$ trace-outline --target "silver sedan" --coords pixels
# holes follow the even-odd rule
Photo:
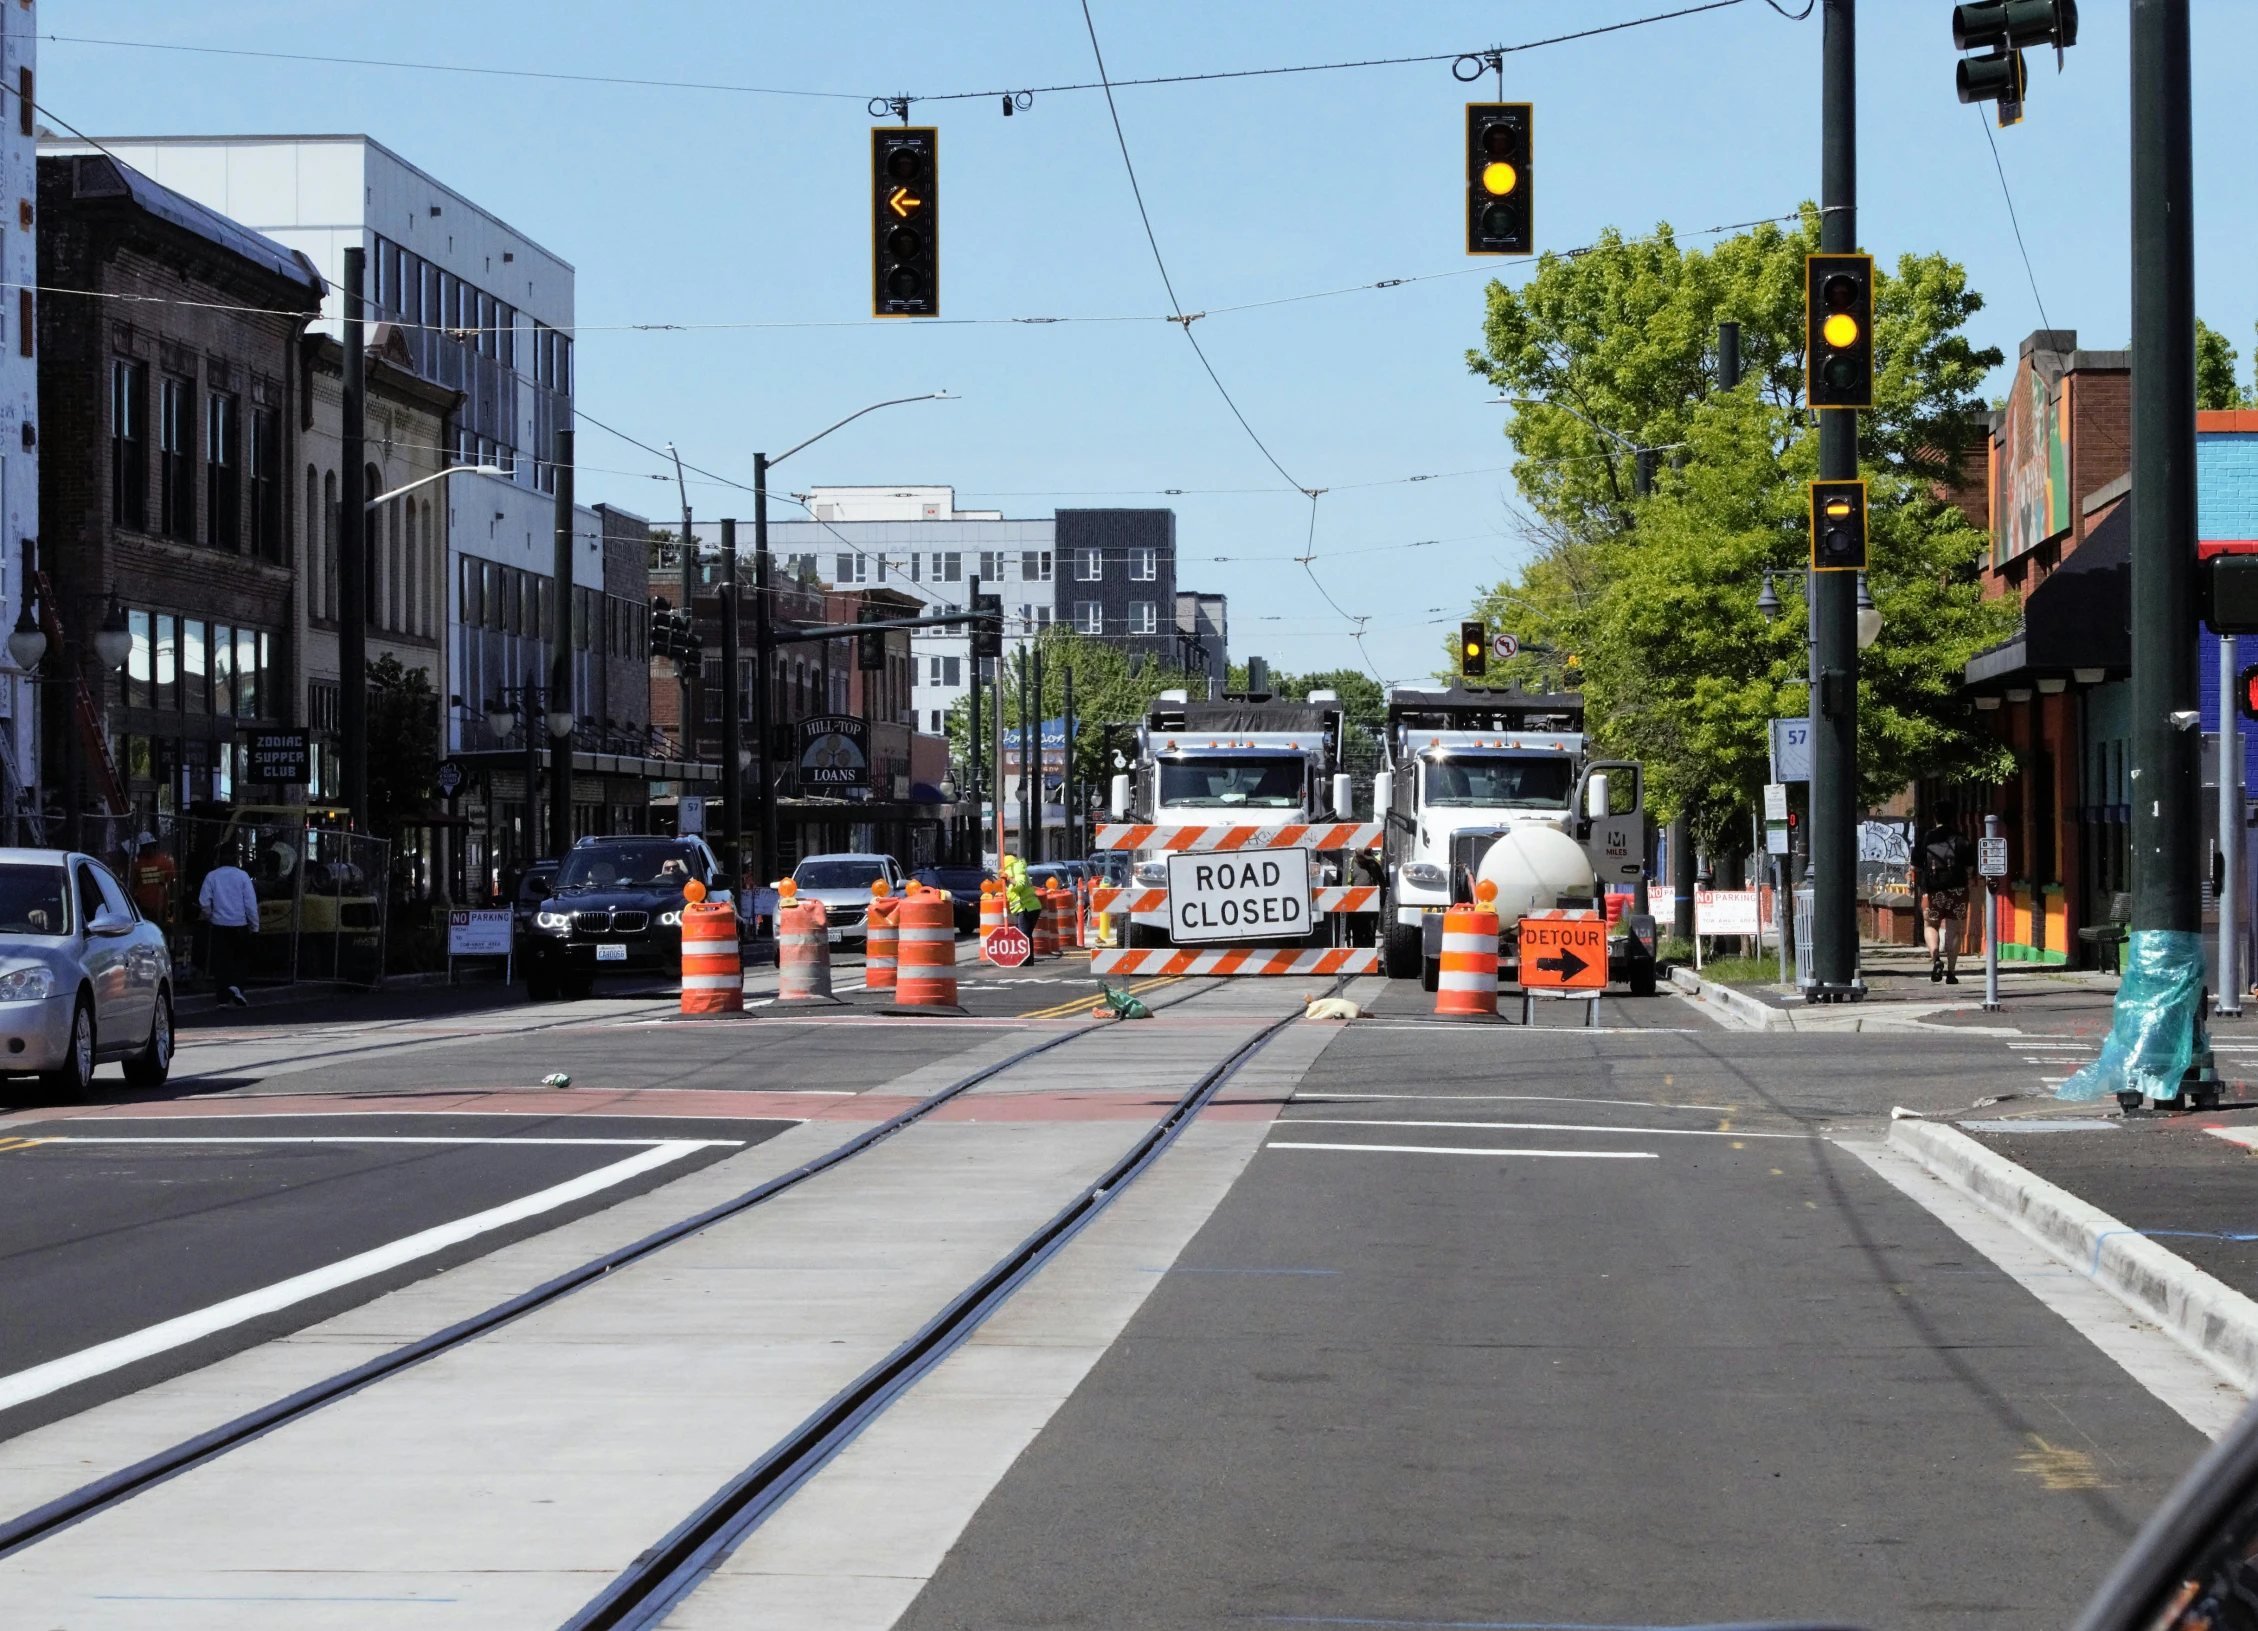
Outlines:
[[[75,1100],[87,1094],[98,1061],[121,1059],[128,1083],[145,1087],[161,1085],[168,1075],[174,1050],[172,967],[163,931],[141,917],[108,867],[89,855],[40,849],[0,848],[0,1075],[36,1074],[46,1097]]]

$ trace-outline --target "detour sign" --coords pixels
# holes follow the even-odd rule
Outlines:
[[[1528,990],[1593,991],[1604,989],[1607,977],[1606,921],[1598,911],[1553,910],[1531,913],[1519,920],[1518,931],[1520,983]]]

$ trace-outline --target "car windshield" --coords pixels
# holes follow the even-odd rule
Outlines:
[[[1533,756],[1521,757],[1455,755],[1425,763],[1424,799],[1428,805],[1566,809],[1572,787],[1573,765],[1566,757]]]
[[[864,888],[885,875],[884,864],[876,860],[858,859],[807,860],[796,869],[793,877],[799,887],[809,889],[841,889]]]
[[[562,861],[557,876],[558,890],[650,886],[679,886],[699,874],[699,858],[693,846],[679,843],[655,841],[648,843],[607,844],[573,851]]]
[[[66,931],[65,872],[61,866],[34,864],[0,864],[0,934],[60,935]]]
[[[1304,764],[1299,757],[1163,760],[1160,765],[1160,803],[1167,806],[1297,809],[1302,803]]]

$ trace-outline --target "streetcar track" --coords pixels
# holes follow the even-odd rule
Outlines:
[[[225,1422],[0,1524],[0,1558],[6,1558],[152,1488],[395,1375],[462,1346],[771,1199],[848,1162],[974,1088],[1041,1055],[1122,1022],[1098,1020],[1046,1038],[940,1088],[907,1109],[815,1157],[738,1195],[593,1259],[490,1308]],[[1261,1031],[1208,1076],[1219,1086],[1223,1075],[1295,1017],[1299,1010]],[[1154,1006],[1154,1011],[1175,1007],[1222,987],[1214,981]],[[1146,1149],[1169,1122],[1167,1117],[1137,1148]]]

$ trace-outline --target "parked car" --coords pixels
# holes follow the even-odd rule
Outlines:
[[[130,1084],[152,1088],[166,1081],[174,1051],[173,970],[163,931],[136,911],[121,884],[98,859],[82,854],[40,849],[0,848],[0,1074],[37,1074],[42,1093],[55,1100],[77,1100],[88,1092],[98,1061],[121,1059]]]
[[[843,852],[808,857],[799,863],[793,874],[799,900],[820,900],[826,908],[829,939],[835,943],[866,938],[865,918],[871,899],[870,885],[883,877],[893,893],[900,894],[906,886],[903,874],[893,856],[875,853]]]
[[[721,864],[701,838],[695,837],[618,836],[582,838],[557,866],[553,893],[533,907],[532,931],[521,944],[528,995],[534,1001],[587,996],[598,974],[679,973],[684,885],[698,881],[715,902],[734,902]]]
[[[554,893],[559,863],[554,860],[537,860],[528,865],[517,879],[511,904],[513,915],[513,930],[522,944],[534,929],[534,918],[540,904]]]
[[[976,934],[979,930],[980,901],[982,884],[993,879],[996,875],[984,867],[930,865],[917,869],[914,876],[916,880],[930,887],[947,891],[952,897],[955,925],[959,934]]]

